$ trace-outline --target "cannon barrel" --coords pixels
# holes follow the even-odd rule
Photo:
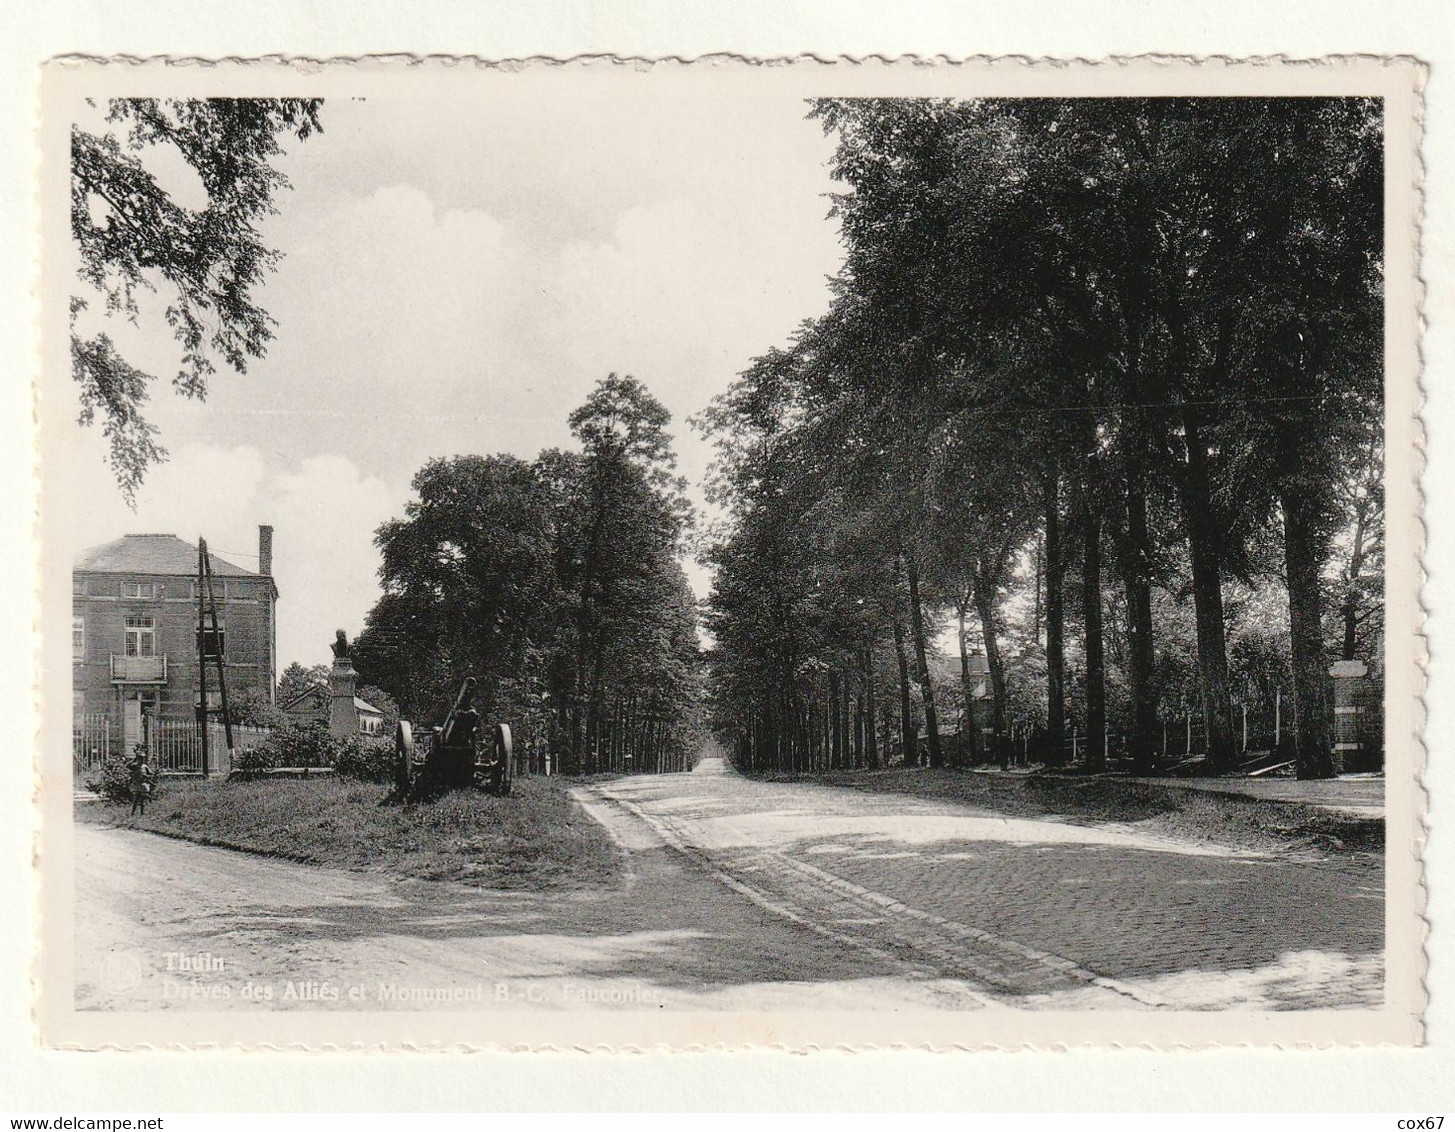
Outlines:
[[[472,676],[465,680],[453,705],[440,728],[440,742],[447,746],[455,746],[473,742],[475,731],[478,725],[478,717],[471,707],[474,693],[477,683],[476,678]]]
[[[469,675],[464,681],[454,703],[444,721],[444,726],[448,726],[458,712],[462,711],[469,707],[472,701],[477,684],[477,678]]]

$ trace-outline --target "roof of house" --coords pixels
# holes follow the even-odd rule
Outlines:
[[[119,539],[84,550],[75,558],[74,569],[81,571],[104,573],[125,573],[175,575],[195,575],[197,571],[198,548],[171,534],[128,534]],[[213,553],[210,557],[213,574],[221,576],[259,576],[255,572],[238,567]]]
[[[318,706],[322,706],[321,701],[328,698],[327,690],[319,687],[310,687],[298,693],[282,705],[282,710],[286,712],[296,710],[302,705],[304,700],[310,697],[316,697],[320,702]],[[358,697],[354,696],[354,705],[357,711],[383,716],[383,712],[378,708]]]
[[[309,687],[293,695],[279,705],[283,711],[288,712],[295,710],[304,705],[304,701],[311,698],[320,701],[328,696],[325,690],[317,687]]]

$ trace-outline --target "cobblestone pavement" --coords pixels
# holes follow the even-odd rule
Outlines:
[[[667,844],[761,906],[847,948],[895,962],[923,976],[963,981],[991,1002],[1036,1007],[1308,1008],[1377,1005],[1383,997],[1383,869],[1379,857],[1298,852],[1258,853],[1154,837],[1132,826],[1007,818],[966,806],[799,783],[764,783],[723,773],[629,778],[588,788],[588,793],[645,821]]]

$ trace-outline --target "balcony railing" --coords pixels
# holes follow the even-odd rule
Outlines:
[[[111,682],[125,684],[165,684],[167,680],[167,659],[165,655],[149,657],[126,656],[113,654],[110,658]]]

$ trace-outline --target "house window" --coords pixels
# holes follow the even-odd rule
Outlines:
[[[221,602],[228,600],[229,595],[228,582],[224,579],[214,577],[211,584],[211,595],[214,600]],[[190,595],[192,600],[197,600],[200,594],[205,600],[208,593],[208,587],[194,579],[190,585]]]
[[[77,575],[73,574],[73,596],[86,596],[86,583],[85,579]]]
[[[73,661],[85,661],[85,622],[83,616],[73,615],[72,647],[73,651]]]
[[[156,595],[156,586],[154,582],[123,582],[121,588],[121,596],[125,599],[136,599],[153,600]]]
[[[226,628],[224,619],[218,619],[214,630],[210,617],[203,620],[204,627],[199,635],[202,654],[207,657],[223,656],[225,652],[225,634]]]
[[[154,618],[149,616],[126,616],[125,621],[125,655],[129,657],[154,657],[156,653],[156,639]]]

